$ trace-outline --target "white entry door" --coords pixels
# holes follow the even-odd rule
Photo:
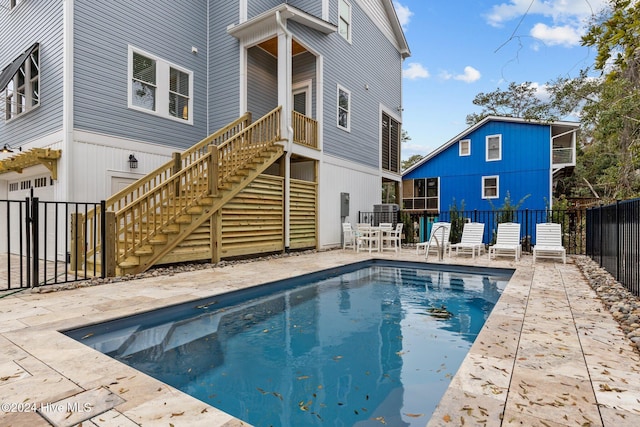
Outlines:
[[[124,177],[120,176],[111,176],[111,193],[112,195],[120,191],[137,180],[137,178]]]

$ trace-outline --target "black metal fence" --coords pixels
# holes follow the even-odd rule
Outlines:
[[[586,246],[585,210],[578,209],[560,210],[532,210],[526,209],[509,211],[500,210],[492,211],[482,211],[478,210],[466,211],[444,211],[437,214],[428,212],[404,211],[399,212],[394,220],[404,222],[405,243],[416,243],[428,240],[432,224],[438,221],[443,221],[452,223],[451,234],[451,242],[456,243],[460,241],[463,227],[465,222],[479,222],[485,224],[483,243],[488,244],[495,243],[498,223],[509,222],[521,223],[521,239],[523,251],[531,251],[531,247],[535,244],[535,226],[539,223],[554,222],[562,225],[563,245],[569,254],[586,254]],[[381,221],[378,212],[359,212],[359,222],[367,222],[376,225],[376,221],[381,222],[393,222],[391,221]]]
[[[0,290],[20,289],[51,284],[58,284],[84,280],[101,275],[96,269],[99,262],[85,263],[89,249],[86,244],[72,245],[73,236],[79,236],[84,243],[84,237],[90,234],[99,235],[103,232],[99,224],[94,225],[94,230],[88,230],[87,222],[71,220],[100,207],[100,203],[58,202],[41,201],[32,195],[22,200],[0,200],[0,286]]]
[[[606,270],[636,296],[640,296],[640,199],[635,199],[615,203],[610,205],[588,209],[586,213],[586,221],[587,239],[586,244],[588,256]]]

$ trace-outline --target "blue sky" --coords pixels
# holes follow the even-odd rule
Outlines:
[[[531,82],[537,86],[540,98],[545,96],[545,84],[560,76],[576,77],[581,69],[593,65],[595,50],[580,45],[580,36],[586,31],[591,15],[601,10],[606,1],[602,0],[393,0],[412,55],[403,62],[403,127],[412,139],[402,146],[402,158],[406,159],[414,154],[426,155],[467,128],[465,121],[467,115],[482,110],[471,102],[478,93],[506,89],[510,82],[520,83]],[[566,120],[577,120],[568,116]]]

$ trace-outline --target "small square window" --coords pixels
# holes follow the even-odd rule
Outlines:
[[[486,137],[486,161],[497,161],[501,160],[501,135],[491,135]]]
[[[482,199],[495,199],[499,197],[499,176],[488,176],[482,178]]]
[[[470,156],[470,139],[459,140],[459,156]]]

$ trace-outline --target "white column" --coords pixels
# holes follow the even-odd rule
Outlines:
[[[282,136],[286,141],[285,149],[286,151],[285,161],[284,216],[284,242],[285,250],[289,251],[290,244],[290,161],[293,132],[291,125],[291,119],[292,77],[292,37],[290,32],[286,28],[286,23],[282,21],[279,12],[276,12],[279,26],[278,33],[278,105],[282,106],[281,117],[281,126]]]

